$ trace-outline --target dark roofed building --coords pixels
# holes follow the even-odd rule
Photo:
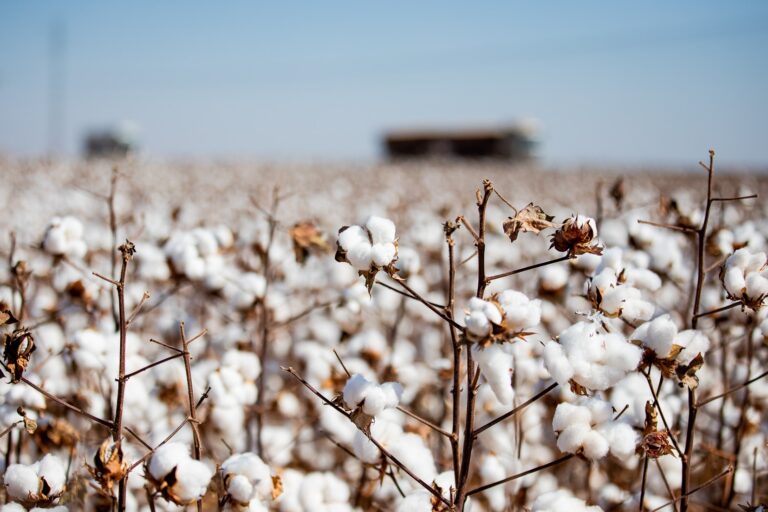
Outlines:
[[[436,157],[455,158],[487,158],[514,161],[527,161],[534,157],[535,142],[532,128],[513,126],[487,129],[423,130],[415,130],[393,131],[386,134],[383,141],[386,156],[391,159],[428,158]]]

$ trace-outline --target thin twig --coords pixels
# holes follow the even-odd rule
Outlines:
[[[553,466],[555,466],[567,461],[574,457],[574,454],[569,453],[555,460],[517,474],[498,481],[487,484],[473,489],[467,492],[466,495],[469,496],[484,491],[488,489],[523,477],[543,470]]]
[[[518,406],[480,427],[474,431],[473,436],[476,437],[489,428],[504,420],[517,414],[531,404],[539,400],[557,387],[559,383],[555,382],[547,387]]]
[[[544,262],[542,262],[499,274],[490,276],[486,278],[486,282],[490,283],[491,281],[514,275],[528,271],[545,266],[552,264],[562,262],[571,259],[571,256],[568,255]]]

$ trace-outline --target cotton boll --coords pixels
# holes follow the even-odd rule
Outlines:
[[[539,324],[541,317],[541,300],[531,300],[524,294],[520,292],[512,290],[507,290],[498,295],[498,300],[504,311],[509,328],[515,330],[522,330],[534,327]]]
[[[396,229],[394,224],[391,220],[384,218],[375,216],[371,216],[366,223],[366,227],[370,233],[372,242],[375,244],[385,244],[394,242]]]
[[[390,382],[383,383],[381,387],[385,397],[385,407],[390,408],[394,408],[398,405],[403,393],[403,386],[398,383]]]
[[[194,501],[203,496],[206,492],[209,483],[214,473],[205,463],[189,458],[182,463],[177,465],[175,475],[176,481],[173,487],[175,496],[181,501],[186,503]]]
[[[588,408],[566,402],[562,402],[557,407],[553,419],[553,427],[554,431],[559,432],[565,430],[568,426],[576,424],[582,424],[589,425],[591,420],[591,413]]]
[[[238,473],[228,481],[227,492],[235,502],[247,503],[251,500],[251,496],[253,491],[253,487],[247,477]]]
[[[339,233],[338,238],[338,243],[344,251],[349,251],[351,247],[361,242],[369,242],[368,235],[362,227],[354,225],[348,227]]]
[[[544,350],[544,354],[545,367],[552,377],[561,385],[566,385],[574,374],[574,370],[570,362],[564,353],[562,346],[558,343],[553,341],[546,343]]]
[[[547,292],[554,292],[560,290],[567,284],[569,275],[565,267],[560,265],[550,265],[539,269],[539,285],[541,289]]]
[[[367,394],[375,385],[369,381],[361,374],[354,374],[347,382],[343,390],[343,399],[348,408],[353,408],[357,407],[366,398]]]
[[[754,272],[747,275],[746,280],[746,293],[749,298],[756,299],[766,296],[768,293],[768,279],[755,272]]]
[[[484,315],[488,318],[488,320],[494,324],[499,325],[502,323],[502,313],[496,305],[492,303],[487,301],[483,301],[482,307],[482,311]]]
[[[608,441],[597,431],[591,429],[584,437],[582,442],[583,444],[583,452],[586,457],[592,460],[597,460],[607,455],[610,447]]]
[[[740,296],[744,291],[746,287],[746,282],[743,270],[737,267],[732,267],[727,269],[724,275],[724,285],[729,294],[733,296]]]
[[[513,362],[512,356],[504,351],[500,345],[493,344],[485,348],[482,348],[475,345],[472,350],[480,369],[481,373],[492,389],[498,401],[504,405],[511,405],[514,395],[514,391],[511,384],[511,378]]]
[[[670,353],[674,340],[677,335],[677,327],[671,319],[669,315],[661,315],[653,320],[643,324],[636,329],[630,337],[630,339],[639,340],[647,347],[654,351],[660,357],[665,357]]]
[[[22,501],[26,501],[30,495],[35,495],[38,493],[40,481],[38,475],[33,467],[20,464],[12,464],[5,470],[4,483],[9,496],[14,499]]]
[[[464,317],[467,330],[471,335],[478,337],[483,337],[488,335],[491,330],[491,323],[485,314],[481,311],[473,311]]]
[[[347,253],[347,258],[352,266],[359,270],[367,270],[370,268],[372,256],[372,245],[366,241],[361,241],[351,246]]]
[[[373,416],[377,415],[386,407],[387,397],[382,389],[378,386],[372,386],[368,391],[363,402],[362,409],[364,413]]]
[[[557,440],[557,446],[562,452],[571,453],[576,453],[582,446],[587,435],[592,431],[588,424],[578,423],[569,426],[560,433]]]
[[[642,289],[650,291],[657,291],[662,285],[661,278],[654,272],[650,270],[642,268],[629,268],[625,270],[625,277],[627,283]]]
[[[176,466],[190,458],[188,447],[182,443],[170,442],[156,449],[150,459],[148,469],[151,476],[157,480],[162,480]]]
[[[404,497],[398,504],[395,512],[423,512],[432,510],[432,494],[424,490],[417,489]]]
[[[56,495],[63,492],[66,481],[66,470],[64,465],[60,458],[52,454],[48,454],[39,461],[39,466],[37,470],[39,477],[44,478],[50,488],[49,495]]]
[[[396,249],[393,243],[377,243],[372,246],[371,251],[371,258],[376,266],[383,267],[389,265],[396,255]]]
[[[609,423],[601,432],[606,438],[610,446],[610,450],[612,454],[621,459],[625,459],[630,457],[634,454],[638,440],[638,435],[627,423]]]
[[[14,502],[10,502],[5,504],[0,507],[0,512],[27,512],[26,508],[20,504]],[[33,509],[36,510],[43,510],[41,509]]]
[[[686,330],[679,333],[674,343],[685,348],[675,358],[681,363],[687,365],[700,353],[703,355],[709,349],[710,345],[709,339],[698,330]]]

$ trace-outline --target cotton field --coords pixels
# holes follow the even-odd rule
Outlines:
[[[680,175],[617,171],[569,173],[487,164],[382,165],[377,167],[166,163],[136,159],[117,163],[2,160],[4,209],[0,222],[0,322],[4,344],[0,398],[0,441],[3,511],[193,510],[309,512],[380,511],[415,512],[764,510],[768,497],[768,219],[765,178],[717,173],[714,153],[706,154],[699,170]]]

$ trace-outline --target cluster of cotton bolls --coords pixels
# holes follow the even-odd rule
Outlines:
[[[732,299],[741,301],[753,309],[758,309],[763,303],[768,293],[768,266],[766,262],[766,254],[762,252],[751,253],[745,247],[731,254],[726,261],[722,277],[724,286],[728,294]]]
[[[372,266],[380,268],[386,267],[392,263],[397,256],[397,243],[394,223],[388,219],[372,215],[366,222],[364,227],[355,225],[344,228],[338,232],[338,245],[345,253],[347,259],[352,266],[361,271],[368,271]]]
[[[555,411],[552,424],[554,431],[558,433],[557,446],[561,451],[569,453],[583,453],[585,457],[595,460],[605,457],[609,452],[619,458],[629,457],[634,453],[638,439],[638,435],[629,424],[619,421],[613,421],[614,412],[611,403],[594,397],[581,398],[577,403],[564,402],[558,405]]]
[[[0,510],[94,510],[111,505],[110,491],[93,474],[95,456],[115,413],[120,351],[118,304],[113,284],[91,273],[117,279],[121,261],[111,242],[129,237],[136,245],[124,290],[127,321],[122,450],[129,473],[127,511],[149,511],[148,485],[157,510],[177,510],[202,499],[204,509],[342,512],[363,510],[434,511],[456,495],[453,450],[454,392],[458,391],[458,460],[463,460],[465,438],[473,443],[464,491],[489,486],[470,495],[465,512],[638,510],[650,402],[683,446],[688,419],[688,386],[697,386],[696,451],[692,483],[704,482],[732,460],[734,474],[696,492],[724,510],[766,499],[768,385],[765,373],[768,309],[762,307],[767,290],[765,210],[727,203],[711,220],[704,256],[706,273],[696,328],[691,324],[697,255],[689,231],[703,221],[703,209],[670,189],[675,207],[660,208],[657,188],[634,186],[616,209],[604,193],[600,216],[571,215],[593,209],[595,189],[563,175],[570,197],[528,197],[509,174],[493,185],[510,203],[490,197],[485,225],[485,289],[478,295],[477,223],[474,190],[479,180],[429,164],[418,175],[397,166],[359,175],[321,173],[275,212],[274,241],[269,236],[269,215],[252,207],[255,199],[241,184],[254,177],[247,173],[212,184],[201,194],[182,179],[177,185],[181,199],[167,197],[167,182],[150,190],[122,189],[131,203],[130,216],[117,200],[117,231],[111,234],[105,204],[97,195],[40,205],[39,211],[11,211],[0,223],[19,236],[13,259],[25,261],[29,273],[23,295],[12,266],[0,265],[0,336],[6,340],[5,362],[23,366],[25,382],[0,381],[0,428],[2,432],[5,503]],[[681,494],[681,459],[674,450],[648,465],[644,507],[651,511]],[[512,244],[503,223],[515,213],[507,204],[524,204],[533,198],[563,223],[536,218],[555,232],[523,232]],[[308,251],[290,232],[290,225],[311,225],[326,242],[348,218],[367,219],[337,232],[337,263],[328,248]],[[179,321],[190,333],[208,332],[190,346],[190,374],[197,417],[189,420],[188,378],[179,339]],[[36,350],[30,354],[12,354],[14,330],[29,327]],[[202,443],[201,461],[191,457],[192,422]],[[292,371],[337,407],[328,406],[290,375]],[[470,395],[474,400],[474,432],[465,433]],[[164,172],[145,173],[139,164],[135,171],[154,184]],[[679,227],[675,231],[637,222],[642,219]],[[410,185],[393,192],[391,173]],[[9,256],[8,237],[0,237],[0,256]],[[695,371],[697,380],[683,381],[677,371]],[[454,294],[449,295],[449,268],[454,269]],[[83,171],[61,166],[62,177]],[[453,268],[446,236],[452,237]],[[657,434],[667,432],[659,416]],[[533,265],[535,271],[509,273]]]
[[[628,374],[638,368],[642,355],[642,349],[628,342],[624,335],[617,332],[605,332],[599,323],[591,321],[582,321],[574,324],[561,333],[556,341],[551,341],[546,344],[544,350],[544,361],[546,368],[554,379],[562,385],[567,385],[571,379],[579,385],[591,390],[605,390],[616,384]]]

